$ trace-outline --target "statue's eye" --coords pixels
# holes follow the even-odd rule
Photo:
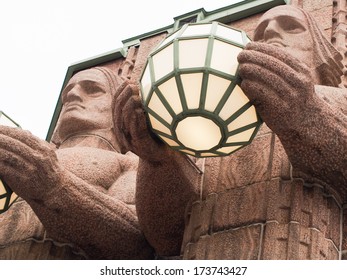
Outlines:
[[[299,33],[306,31],[306,29],[304,25],[298,20],[294,18],[288,17],[282,17],[278,19],[279,23],[284,31],[288,33],[296,34]]]
[[[83,87],[83,88],[88,95],[95,95],[102,94],[106,92],[103,86],[96,82],[92,81],[83,81],[82,85]]]

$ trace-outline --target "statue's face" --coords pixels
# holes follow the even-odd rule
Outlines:
[[[258,41],[274,45],[275,46],[284,49],[293,56],[304,62],[309,66],[313,65],[313,40],[308,28],[307,20],[300,10],[294,9],[289,6],[278,6],[265,13],[261,18],[254,34],[254,41]]]
[[[96,69],[89,69],[77,73],[71,78],[62,93],[62,102],[63,106],[60,118],[59,128],[61,137],[66,136],[80,132],[86,132],[97,129],[111,128],[112,124],[112,114],[111,107],[112,97],[110,91],[108,80],[102,72]]]

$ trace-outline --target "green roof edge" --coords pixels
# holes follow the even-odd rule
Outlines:
[[[2,114],[3,115],[11,121],[18,127],[21,128],[21,126],[15,121],[11,118],[5,113],[3,112],[5,111],[0,110],[0,118]]]

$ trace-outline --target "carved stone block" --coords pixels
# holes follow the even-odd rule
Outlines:
[[[229,156],[218,159],[207,159],[206,162],[205,176],[204,177],[209,179],[204,181],[203,192],[203,197],[212,192],[222,192],[228,189],[255,184],[253,183],[264,181],[270,178],[269,168],[270,164],[271,146],[271,134],[266,134],[259,137],[256,137],[250,145],[243,148],[236,153]]]
[[[252,226],[216,233],[211,236],[204,236],[196,243],[190,243],[183,258],[206,259],[210,259],[214,260],[223,259],[234,259],[238,260],[247,259],[258,259],[260,247],[261,225]]]
[[[323,233],[311,228],[303,227],[299,223],[293,222],[286,224],[280,224],[274,222],[266,224],[264,234],[264,242],[261,259],[278,259],[276,260],[286,259],[339,259],[339,253],[337,247],[329,240],[325,238]]]
[[[213,232],[221,231],[257,223],[263,223],[266,219],[266,203],[264,203],[267,199],[267,184],[264,182],[260,183],[257,183],[247,187],[231,189],[225,192],[218,194],[213,218]]]

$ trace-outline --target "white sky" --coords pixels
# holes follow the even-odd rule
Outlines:
[[[71,64],[117,49],[123,46],[121,41],[169,25],[173,24],[173,18],[200,8],[210,11],[230,5],[241,0],[133,0],[129,1],[105,0],[57,0],[53,1],[41,0],[13,0],[0,2],[0,109],[25,129],[30,131],[40,138],[45,139],[67,69]]]

